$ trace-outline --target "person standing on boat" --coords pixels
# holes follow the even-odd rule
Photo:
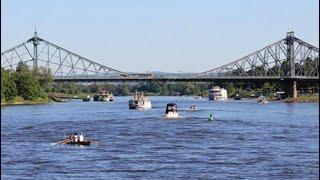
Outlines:
[[[82,133],[80,133],[79,138],[79,142],[83,142],[84,141],[84,137]]]
[[[74,141],[77,142],[79,141],[79,137],[76,132],[74,136]]]

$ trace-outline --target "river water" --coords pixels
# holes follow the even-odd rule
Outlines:
[[[129,110],[128,103],[129,97],[116,97],[115,102],[83,102],[79,100],[73,100],[66,103],[54,103],[43,105],[10,106],[1,108],[1,179],[273,179],[285,179],[289,178],[300,179],[319,179],[319,103],[289,103],[273,102],[263,105],[259,105],[253,100],[214,102],[203,99],[195,99],[191,97],[148,97],[152,102],[153,108],[149,110]],[[86,137],[94,141],[92,145],[85,146],[60,145],[55,143],[68,134],[74,132],[82,132]],[[181,120],[167,120],[163,118],[166,104],[172,102],[177,103]],[[187,111],[193,103],[200,109],[195,112]],[[207,120],[210,114],[214,114],[216,120],[212,122]]]

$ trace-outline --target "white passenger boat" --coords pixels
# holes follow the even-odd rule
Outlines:
[[[129,100],[129,109],[148,109],[152,108],[151,102],[149,101],[147,97],[144,97],[143,93],[138,93],[136,92],[134,96],[133,96],[131,100]]]
[[[226,100],[227,98],[227,90],[223,88],[221,88],[218,86],[214,86],[213,88],[209,90],[208,94],[209,100]]]
[[[113,94],[104,90],[102,90],[99,95],[99,101],[105,101],[103,102],[113,101],[114,99],[114,98]]]

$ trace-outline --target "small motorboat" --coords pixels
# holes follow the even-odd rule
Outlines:
[[[109,96],[109,101],[112,102],[110,101],[114,101],[114,96],[111,92]]]
[[[258,103],[261,104],[265,104],[269,103],[267,100],[263,99],[262,100],[258,100]]]
[[[174,119],[179,117],[178,114],[177,109],[177,105],[174,103],[171,103],[167,104],[166,110],[166,114],[165,117],[170,119]]]
[[[91,99],[90,95],[86,96],[88,97],[83,98],[83,102],[89,102]]]
[[[202,97],[200,96],[196,96],[193,98],[198,99],[202,99]]]
[[[137,91],[134,96],[133,96],[131,100],[129,100],[129,109],[148,109],[152,108],[151,102],[149,101],[147,97],[145,97],[141,91],[141,93],[137,93]]]
[[[236,94],[234,98],[234,100],[241,100],[241,96],[238,94]]]
[[[93,101],[99,101],[100,97],[97,93],[95,96],[94,94]]]
[[[258,99],[257,103],[261,104],[265,104],[269,103],[264,96],[261,95]]]
[[[198,108],[194,105],[191,105],[190,107],[190,111],[196,111],[197,109]]]
[[[102,102],[114,101],[114,95],[111,93],[105,90],[101,90],[99,94],[94,95],[93,100],[94,101],[104,101]]]

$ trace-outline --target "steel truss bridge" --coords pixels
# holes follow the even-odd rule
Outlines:
[[[142,73],[129,73],[111,68],[79,55],[41,38],[35,32],[33,37],[24,42],[13,47],[1,53],[1,67],[7,69],[15,69],[19,62],[23,62],[32,68],[45,68],[50,69],[55,81],[58,82],[108,82],[131,81],[193,81],[197,82],[203,81],[207,82],[214,81],[276,81],[283,80],[291,82],[290,88],[293,96],[295,97],[297,81],[319,81],[319,48],[309,44],[295,37],[293,32],[288,32],[285,38],[280,40],[228,64],[200,73],[185,74],[181,73],[162,74]]]

